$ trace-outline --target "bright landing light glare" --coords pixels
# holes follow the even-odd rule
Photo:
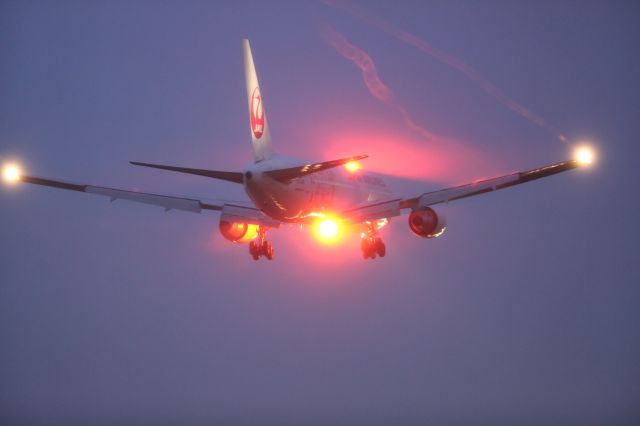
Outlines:
[[[318,223],[317,228],[317,232],[320,237],[325,240],[331,240],[337,237],[338,233],[338,224],[333,220],[329,218],[324,218]]]
[[[345,163],[344,166],[349,172],[354,172],[360,169],[360,167],[361,167],[359,163],[355,161],[352,161]]]
[[[594,153],[592,149],[587,147],[581,147],[576,150],[575,155],[576,161],[582,165],[589,165],[593,163],[594,159]]]
[[[13,164],[8,164],[3,167],[2,175],[4,180],[11,183],[16,182],[20,180],[21,174],[20,170],[18,166]]]

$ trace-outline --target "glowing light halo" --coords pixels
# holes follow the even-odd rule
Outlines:
[[[360,169],[361,167],[360,163],[356,161],[350,161],[346,163],[345,162],[344,167],[350,172],[354,172]]]
[[[19,166],[15,164],[10,163],[3,166],[2,173],[3,178],[6,182],[13,183],[18,182],[21,177],[21,172]]]
[[[326,239],[332,239],[336,237],[338,233],[338,226],[336,222],[330,218],[324,218],[319,222],[318,227],[318,232],[320,236]]]
[[[593,163],[595,155],[593,149],[587,146],[579,146],[575,151],[574,157],[577,162],[582,165],[589,165]]]
[[[319,242],[326,244],[333,244],[339,242],[342,238],[344,231],[340,219],[334,216],[323,213],[316,218],[318,219],[313,222],[313,234]]]

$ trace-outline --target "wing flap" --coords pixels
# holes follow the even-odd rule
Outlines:
[[[166,210],[177,210],[200,213],[204,210],[220,211],[226,220],[232,220],[238,222],[275,228],[279,227],[280,222],[271,218],[256,208],[242,205],[226,203],[220,205],[206,203],[196,199],[162,195],[104,187],[71,183],[23,175],[18,179],[22,182],[69,190],[108,197],[112,200],[124,200],[162,207]]]
[[[87,186],[84,192],[92,194],[101,195],[109,197],[113,200],[118,200],[120,199],[162,207],[167,211],[172,209],[192,212],[196,213],[200,213],[202,209],[202,204],[199,200],[145,193],[129,191],[93,186]],[[221,211],[221,207],[215,209]]]
[[[356,223],[393,217],[401,214],[403,209],[418,209],[437,204],[444,203],[517,185],[577,168],[583,165],[578,160],[569,160],[538,168],[463,185],[426,193],[414,198],[387,200],[370,203],[342,212],[343,219]]]
[[[401,204],[401,208],[421,208],[441,203],[445,203],[456,200],[517,185],[577,168],[583,164],[576,160],[569,160],[522,172],[515,173],[499,177],[480,181],[464,185],[426,193],[414,198],[403,200]]]
[[[113,200],[121,199],[136,202],[162,207],[166,210],[172,210],[172,209],[199,213],[203,210],[222,210],[223,206],[205,203],[195,199],[186,198],[123,190],[119,189],[71,183],[60,181],[29,176],[21,176],[20,181],[33,184],[81,192],[109,197]]]
[[[356,208],[345,211],[341,214],[343,218],[354,223],[359,223],[397,216],[401,214],[401,199],[393,199],[395,200],[380,201],[360,206]]]
[[[253,207],[227,203],[219,204],[211,204],[195,199],[124,190],[120,189],[72,183],[23,175],[18,179],[22,182],[69,190],[108,197],[112,200],[124,200],[162,207],[166,210],[177,210],[200,213],[204,210],[220,211],[223,216],[228,220],[273,228],[279,227],[280,222],[269,217],[261,211]]]

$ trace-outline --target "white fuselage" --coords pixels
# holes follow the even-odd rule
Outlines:
[[[337,213],[366,203],[389,198],[392,193],[381,177],[361,170],[349,171],[342,166],[311,174],[282,183],[262,173],[266,171],[301,166],[305,161],[279,155],[275,155],[267,160],[249,164],[244,171],[244,187],[246,192],[257,207],[273,219],[290,223],[303,222],[315,215]]]

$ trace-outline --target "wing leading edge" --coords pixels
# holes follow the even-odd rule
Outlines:
[[[278,227],[279,223],[269,218],[256,208],[231,204],[211,204],[195,199],[124,190],[120,189],[72,183],[23,175],[19,177],[19,181],[27,183],[109,197],[111,201],[124,200],[162,207],[165,211],[174,210],[181,210],[200,214],[203,210],[218,211],[224,214],[230,215],[237,220],[252,224],[270,227]]]
[[[393,217],[401,215],[403,209],[420,209],[435,205],[506,188],[581,167],[583,163],[578,160],[569,160],[538,168],[435,191],[424,193],[416,197],[404,199],[399,198],[374,202],[344,211],[341,216],[347,221],[358,223]],[[22,182],[109,197],[112,201],[120,199],[162,207],[166,210],[179,210],[200,213],[204,210],[221,211],[222,214],[248,223],[270,227],[278,227],[280,223],[268,217],[258,209],[251,207],[228,204],[209,204],[196,199],[178,197],[124,190],[120,189],[72,183],[23,175],[18,178]]]
[[[582,163],[576,160],[569,160],[529,170],[522,172],[518,172],[503,176],[445,189],[422,194],[421,196],[404,200],[401,204],[401,208],[419,208],[452,201],[472,196],[503,189],[574,169],[582,166]]]
[[[184,198],[117,189],[113,188],[71,183],[29,176],[21,176],[20,181],[28,183],[81,192],[109,197],[113,201],[120,199],[163,207],[166,211],[174,209],[199,213],[203,210],[222,210],[223,206],[205,203],[195,199]]]
[[[567,171],[584,166],[580,160],[569,160],[533,169],[502,176],[422,194],[416,197],[405,199],[394,199],[368,204],[343,212],[343,217],[347,220],[354,222],[362,222],[397,216],[401,214],[403,209],[419,209],[438,204],[444,203],[506,188]]]

